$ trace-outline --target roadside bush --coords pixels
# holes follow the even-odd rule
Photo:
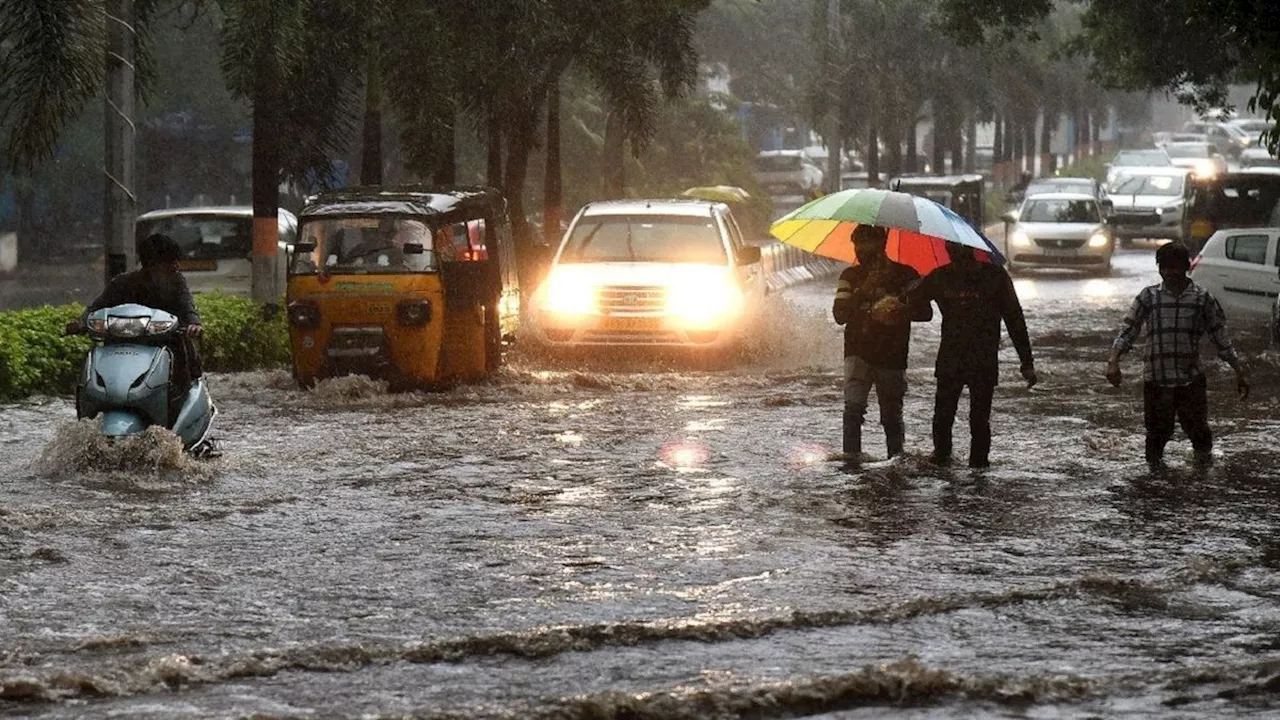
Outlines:
[[[34,394],[68,395],[72,391],[85,355],[93,343],[85,336],[61,337],[67,322],[79,316],[84,306],[71,304],[0,312],[0,401],[11,401]],[[214,371],[239,371],[280,366],[291,358],[284,315],[265,320],[259,305],[250,299],[216,293],[196,296],[196,304],[205,328],[205,336],[199,343],[204,369]]]

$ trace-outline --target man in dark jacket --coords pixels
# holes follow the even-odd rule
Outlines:
[[[952,428],[963,388],[969,388],[971,438],[970,467],[988,467],[991,441],[990,415],[994,390],[998,382],[998,357],[1002,319],[1021,361],[1021,375],[1031,388],[1037,381],[1030,342],[1022,308],[1009,275],[1002,267],[977,261],[970,247],[947,243],[952,262],[929,274],[910,295],[912,301],[937,302],[942,315],[941,341],[936,363],[937,392],[933,422],[934,461],[940,464],[950,463],[952,451]]]
[[[122,304],[134,303],[170,313],[186,328],[186,336],[172,347],[176,357],[173,385],[182,395],[202,373],[199,358],[191,339],[200,337],[203,330],[200,317],[185,279],[179,269],[181,250],[173,238],[160,234],[152,234],[137,243],[137,254],[142,268],[113,277],[105,289],[88,307],[79,320],[68,324],[68,332],[82,331],[89,314],[97,310]]]
[[[845,270],[839,278],[833,309],[834,321],[844,326],[844,351],[845,401],[843,417],[843,451],[847,461],[857,463],[861,458],[861,430],[870,393],[874,386],[879,405],[881,422],[886,434],[887,453],[891,458],[903,451],[904,439],[903,402],[907,387],[905,377],[911,321],[928,321],[933,317],[929,302],[919,302],[908,309],[899,299],[919,278],[918,273],[908,266],[891,261],[885,254],[887,232],[882,228],[859,224],[852,237],[858,264]]]

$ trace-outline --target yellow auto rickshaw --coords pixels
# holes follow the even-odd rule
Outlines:
[[[359,373],[390,381],[393,387],[428,387],[485,377],[500,365],[503,339],[518,316],[519,296],[513,246],[504,197],[488,187],[435,189],[412,186],[396,188],[366,187],[330,191],[311,198],[299,215],[298,243],[290,248],[286,295],[294,377],[305,388],[320,378]]]

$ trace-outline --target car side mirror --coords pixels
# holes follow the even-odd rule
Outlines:
[[[749,265],[761,262],[761,249],[756,246],[746,246],[739,249],[737,255],[737,263],[740,265]]]
[[[419,255],[424,253],[425,249],[423,245],[419,243],[405,243],[402,247],[402,252],[407,255]]]
[[[1104,200],[1100,202],[1100,208],[1104,219],[1109,219],[1114,216],[1114,203],[1109,200]]]

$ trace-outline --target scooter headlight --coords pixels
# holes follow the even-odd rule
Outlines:
[[[152,320],[148,327],[148,332],[153,335],[161,335],[167,333],[172,330],[176,323],[175,321],[167,320]]]
[[[128,338],[135,338],[140,337],[147,333],[149,321],[144,317],[113,317],[107,319],[107,334],[115,337]]]

